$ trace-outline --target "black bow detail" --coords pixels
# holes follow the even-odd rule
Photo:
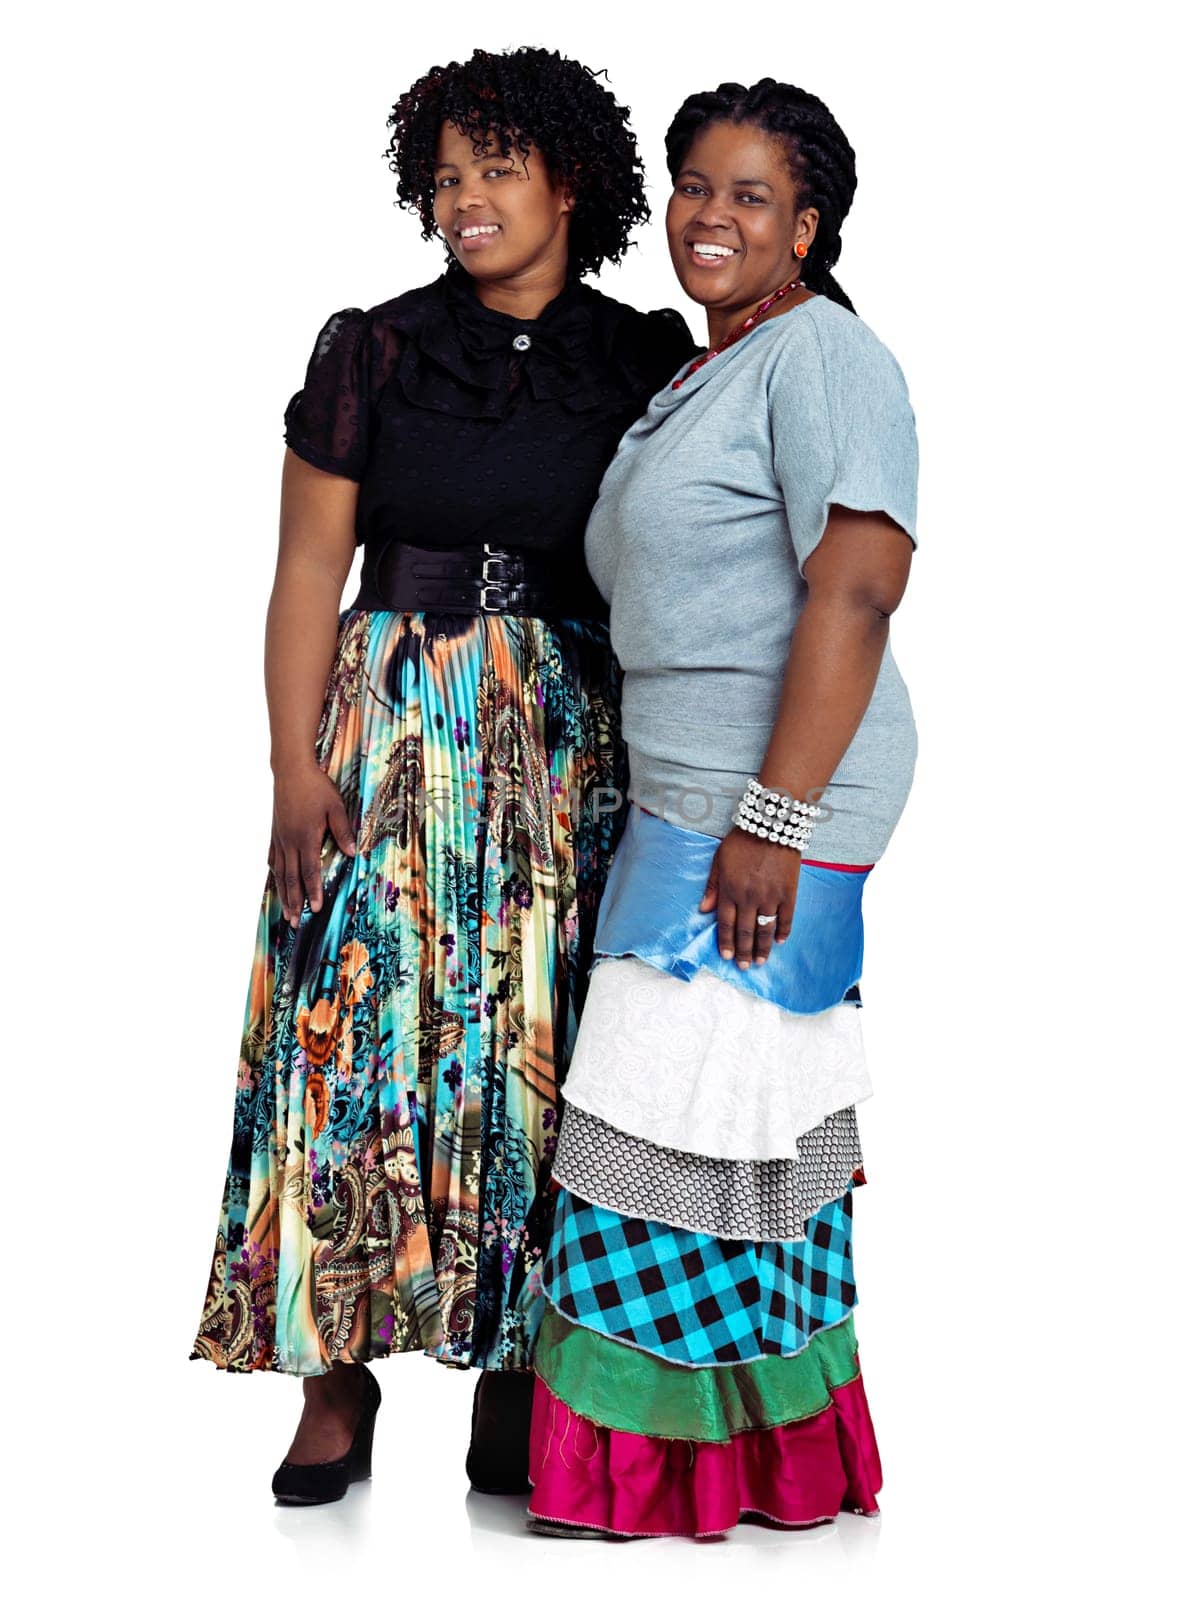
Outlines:
[[[585,290],[572,280],[535,320],[517,319],[483,306],[465,273],[451,272],[442,279],[442,295],[432,301],[401,366],[400,379],[408,400],[432,409],[470,416],[501,416],[514,387],[525,381],[536,399],[558,399],[574,411],[588,410],[607,401],[616,406],[627,404],[627,396],[611,381]],[[443,374],[448,374],[458,383],[447,383]]]

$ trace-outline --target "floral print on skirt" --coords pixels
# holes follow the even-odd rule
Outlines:
[[[618,725],[618,676],[604,623],[349,609],[343,613],[317,741],[318,760],[339,788],[358,841],[352,859],[324,840],[322,908],[289,927],[270,879],[262,903],[238,1072],[232,1146],[206,1304],[193,1353],[229,1370],[320,1374],[333,1363],[419,1349],[452,1366],[526,1370],[542,1310],[541,1273],[553,1206],[547,1190],[558,1121],[557,1087],[568,1063],[585,989],[600,895],[624,820],[625,766]]]

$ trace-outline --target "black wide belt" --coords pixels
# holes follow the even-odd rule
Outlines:
[[[574,618],[607,620],[608,610],[580,558],[533,551],[520,551],[486,543],[448,548],[429,548],[394,538],[365,551],[359,592],[352,604],[357,609],[462,613],[506,613],[550,619]]]

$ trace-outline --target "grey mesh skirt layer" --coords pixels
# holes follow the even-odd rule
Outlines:
[[[629,1216],[662,1221],[679,1228],[730,1239],[793,1240],[804,1237],[806,1221],[826,1204],[842,1195],[863,1163],[854,1105],[840,1109],[797,1138],[794,1157],[759,1160],[721,1159],[665,1147],[615,1127],[587,1111],[569,1103],[564,1106],[553,1175],[561,1185],[583,1199]]]

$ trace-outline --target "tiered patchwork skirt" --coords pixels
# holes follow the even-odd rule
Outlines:
[[[547,1190],[559,1119],[558,1086],[570,1057],[584,996],[600,896],[623,820],[624,754],[617,725],[617,680],[605,625],[596,622],[353,610],[343,614],[317,741],[317,759],[340,790],[357,837],[357,855],[347,859],[328,838],[322,856],[324,904],[291,929],[269,880],[262,901],[237,1076],[233,1136],[207,1296],[193,1353],[231,1371],[270,1369],[315,1376],[338,1362],[419,1349],[452,1366],[526,1370],[544,1306],[540,1284],[553,1207]]]
[[[568,1077],[553,1175],[558,1193],[543,1286],[547,1304],[534,1361],[537,1376],[531,1446],[532,1516],[627,1535],[715,1535],[750,1513],[792,1527],[828,1520],[842,1509],[874,1513],[881,1470],[859,1365],[852,1313],[857,1302],[851,1247],[852,1197],[863,1178],[855,1106],[871,1093],[860,1033],[861,901],[867,870],[802,863],[792,932],[763,965],[743,972],[716,951],[715,915],[697,912],[718,841],[634,809],[619,845],[602,901],[590,990]]]

